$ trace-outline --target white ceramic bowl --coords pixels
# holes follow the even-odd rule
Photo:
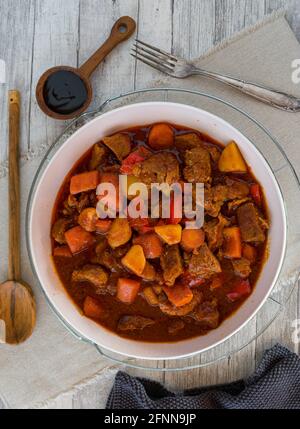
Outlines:
[[[37,276],[49,300],[56,311],[80,336],[109,350],[127,356],[145,359],[171,359],[188,356],[208,349],[223,341],[242,328],[264,303],[276,281],[283,261],[286,243],[286,219],[283,201],[277,181],[265,159],[249,140],[236,129],[224,120],[203,110],[182,104],[163,102],[145,102],[118,108],[94,119],[75,132],[57,151],[43,172],[33,196],[29,220],[29,229],[28,234],[30,251]],[[264,189],[270,212],[271,226],[269,233],[269,256],[251,296],[246,300],[236,313],[227,319],[216,329],[203,336],[174,343],[155,343],[139,342],[122,338],[100,326],[80,313],[67,294],[58,277],[51,259],[50,227],[52,210],[59,189],[68,172],[82,155],[95,143],[105,136],[132,126],[144,125],[165,121],[201,131],[207,134],[226,145],[231,140],[236,140],[247,162]]]

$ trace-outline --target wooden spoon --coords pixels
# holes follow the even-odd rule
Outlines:
[[[31,334],[35,325],[36,315],[35,301],[30,287],[20,279],[20,203],[19,180],[19,135],[20,113],[20,96],[19,91],[9,91],[9,251],[8,280],[0,285],[0,339],[9,344],[17,344],[26,340]]]
[[[80,68],[76,68],[67,66],[59,66],[48,69],[39,79],[36,89],[36,97],[40,108],[47,115],[56,119],[64,120],[73,118],[87,109],[92,99],[92,87],[90,81],[90,76],[96,68],[111,51],[120,43],[128,39],[134,33],[136,26],[135,20],[128,16],[123,16],[116,21],[107,40],[103,44]]]

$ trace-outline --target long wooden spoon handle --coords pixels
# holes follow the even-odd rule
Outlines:
[[[111,51],[111,50],[121,42],[129,38],[133,33],[135,31],[136,25],[135,21],[129,16],[123,16],[117,20],[112,29],[109,37],[99,49],[80,67],[80,70],[88,79],[95,69],[100,63]]]
[[[18,91],[14,90],[9,91],[9,187],[8,191],[9,205],[9,253],[8,276],[9,280],[20,280],[20,205],[19,170],[19,139],[20,117],[20,95]]]

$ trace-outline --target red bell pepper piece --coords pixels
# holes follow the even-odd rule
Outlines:
[[[227,299],[228,297],[229,301],[234,302],[238,300],[243,297],[243,296],[248,295],[251,293],[251,288],[248,278],[247,280],[241,279],[242,280],[238,280],[231,292],[227,294]]]
[[[150,151],[142,146],[137,149],[137,150],[133,151],[130,155],[123,160],[120,168],[120,172],[123,174],[131,174],[133,169],[134,165],[138,164],[144,161],[151,153]]]
[[[257,184],[252,184],[250,187],[250,193],[254,201],[257,205],[261,205],[262,200],[260,187],[259,184],[255,183]]]

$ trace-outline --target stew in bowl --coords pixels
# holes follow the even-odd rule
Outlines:
[[[66,177],[57,196],[53,214],[51,233],[54,264],[60,279],[68,293],[84,315],[120,336],[136,340],[154,342],[172,342],[202,335],[219,326],[227,318],[232,315],[251,294],[266,260],[269,224],[268,207],[263,188],[246,162],[237,142],[231,141],[226,147],[204,133],[168,123],[157,123],[146,126],[138,126],[104,137],[81,157]],[[139,182],[150,188],[153,183],[180,184],[183,190],[185,184],[204,183],[204,222],[202,227],[187,228],[188,219],[183,215],[178,218],[175,214],[176,199],[171,190],[169,197],[169,218],[163,218],[161,209],[157,218],[148,217],[128,218],[118,218],[119,200],[114,218],[99,219],[97,208],[100,198],[97,194],[98,185],[102,183],[112,183],[119,194],[119,175],[126,175],[127,186]],[[127,193],[128,203],[135,197]]]

